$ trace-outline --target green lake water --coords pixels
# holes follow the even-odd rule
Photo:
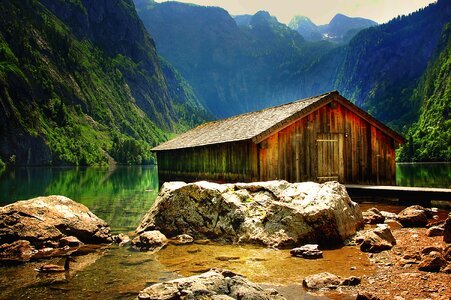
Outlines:
[[[237,272],[258,283],[282,285],[291,292],[287,299],[310,299],[315,297],[305,293],[300,284],[304,276],[320,272],[329,271],[341,276],[360,276],[373,272],[374,268],[369,262],[367,255],[359,251],[356,246],[324,251],[324,259],[311,261],[292,258],[287,250],[276,250],[253,246],[221,245],[212,243],[207,245],[196,244],[180,246],[171,245],[154,254],[133,251],[115,246],[110,246],[76,258],[68,274],[40,275],[33,270],[44,263],[63,263],[57,258],[32,262],[16,266],[0,265],[0,299],[134,299],[140,290],[151,284],[183,276],[188,276],[201,273],[213,267],[226,268]],[[41,196],[56,194],[66,196],[85,205],[97,215],[109,223],[114,233],[124,232],[131,235],[143,216],[151,206],[158,193],[158,181],[156,166],[132,166],[134,167],[100,168],[20,168],[0,174],[0,206],[20,200]],[[435,166],[419,165],[417,169],[411,165],[397,165],[398,183],[405,185],[412,185],[446,187],[450,186],[451,164],[439,164]],[[403,207],[384,208],[398,213]]]

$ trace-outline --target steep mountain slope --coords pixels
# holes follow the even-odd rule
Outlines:
[[[153,42],[145,30],[137,15],[132,0],[97,1],[81,0],[25,0],[21,1],[2,1],[0,16],[0,132],[0,157],[11,164],[98,164],[107,162],[108,152],[117,158],[121,155],[120,162],[138,163],[148,156],[148,147],[168,138],[170,132],[182,130],[199,122],[207,114],[179,78],[166,81]],[[171,94],[168,85],[182,90],[178,95]],[[164,68],[167,77],[176,76],[171,68]],[[194,113],[200,117],[190,117]]]
[[[360,106],[382,121],[403,132],[417,118],[420,104],[415,98],[411,98],[412,91],[417,86],[419,79],[425,71],[429,60],[436,50],[443,27],[451,18],[451,2],[446,0],[439,0],[436,4],[432,4],[408,16],[399,17],[386,24],[364,30],[351,40],[345,52],[345,57],[337,75],[335,87],[347,97],[355,101]]]
[[[296,16],[289,22],[289,27],[298,32],[308,41],[313,41],[326,40],[338,43],[347,43],[360,31],[366,28],[377,25],[377,23],[371,20],[357,17],[349,17],[342,14],[337,14],[332,19],[329,24],[317,26],[309,18],[302,16]]]
[[[401,150],[399,154],[399,159],[403,161],[451,161],[451,121],[450,117],[451,109],[451,23],[447,23],[442,33],[438,49],[421,80],[412,97],[417,99],[422,103],[419,120],[411,127],[407,136],[409,141]]]
[[[200,101],[217,117],[221,118],[278,104],[316,93],[329,91],[320,89],[324,86],[322,81],[318,81],[305,71],[333,49],[335,45],[325,42],[307,44],[299,34],[280,23],[266,12],[258,12],[253,16],[242,21],[240,27],[225,10],[214,7],[205,7],[174,2],[156,3],[152,1],[141,0],[136,2],[138,13],[146,27],[154,38],[159,52],[176,67],[193,88]]]

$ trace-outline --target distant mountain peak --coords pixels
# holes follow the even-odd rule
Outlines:
[[[308,41],[314,41],[327,40],[339,43],[347,42],[356,34],[361,30],[365,28],[377,25],[377,23],[371,20],[357,17],[349,17],[338,12],[331,20],[329,24],[322,25],[318,26],[307,17],[299,15],[293,17],[288,26],[299,33]]]

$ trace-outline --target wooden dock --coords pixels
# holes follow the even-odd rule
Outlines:
[[[383,199],[391,199],[396,200],[401,204],[409,205],[416,204],[420,204],[426,206],[431,206],[431,201],[446,201],[451,207],[451,189],[439,188],[412,187],[396,186],[384,186],[362,185],[347,184],[346,186],[348,193],[352,199],[357,201],[360,199],[370,199],[376,201]]]

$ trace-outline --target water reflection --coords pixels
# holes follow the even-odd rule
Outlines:
[[[451,188],[451,163],[405,163],[401,164],[396,164],[396,181],[398,186],[407,186],[426,187],[447,188]]]
[[[158,181],[157,168],[153,166],[131,166],[129,167],[118,167],[113,169],[105,168],[51,168],[47,167],[33,168],[19,168],[7,171],[0,175],[0,207],[18,200],[29,199],[34,197],[50,195],[63,195],[85,205],[98,216],[110,224],[114,232],[134,230],[142,217],[152,204],[158,193]]]

